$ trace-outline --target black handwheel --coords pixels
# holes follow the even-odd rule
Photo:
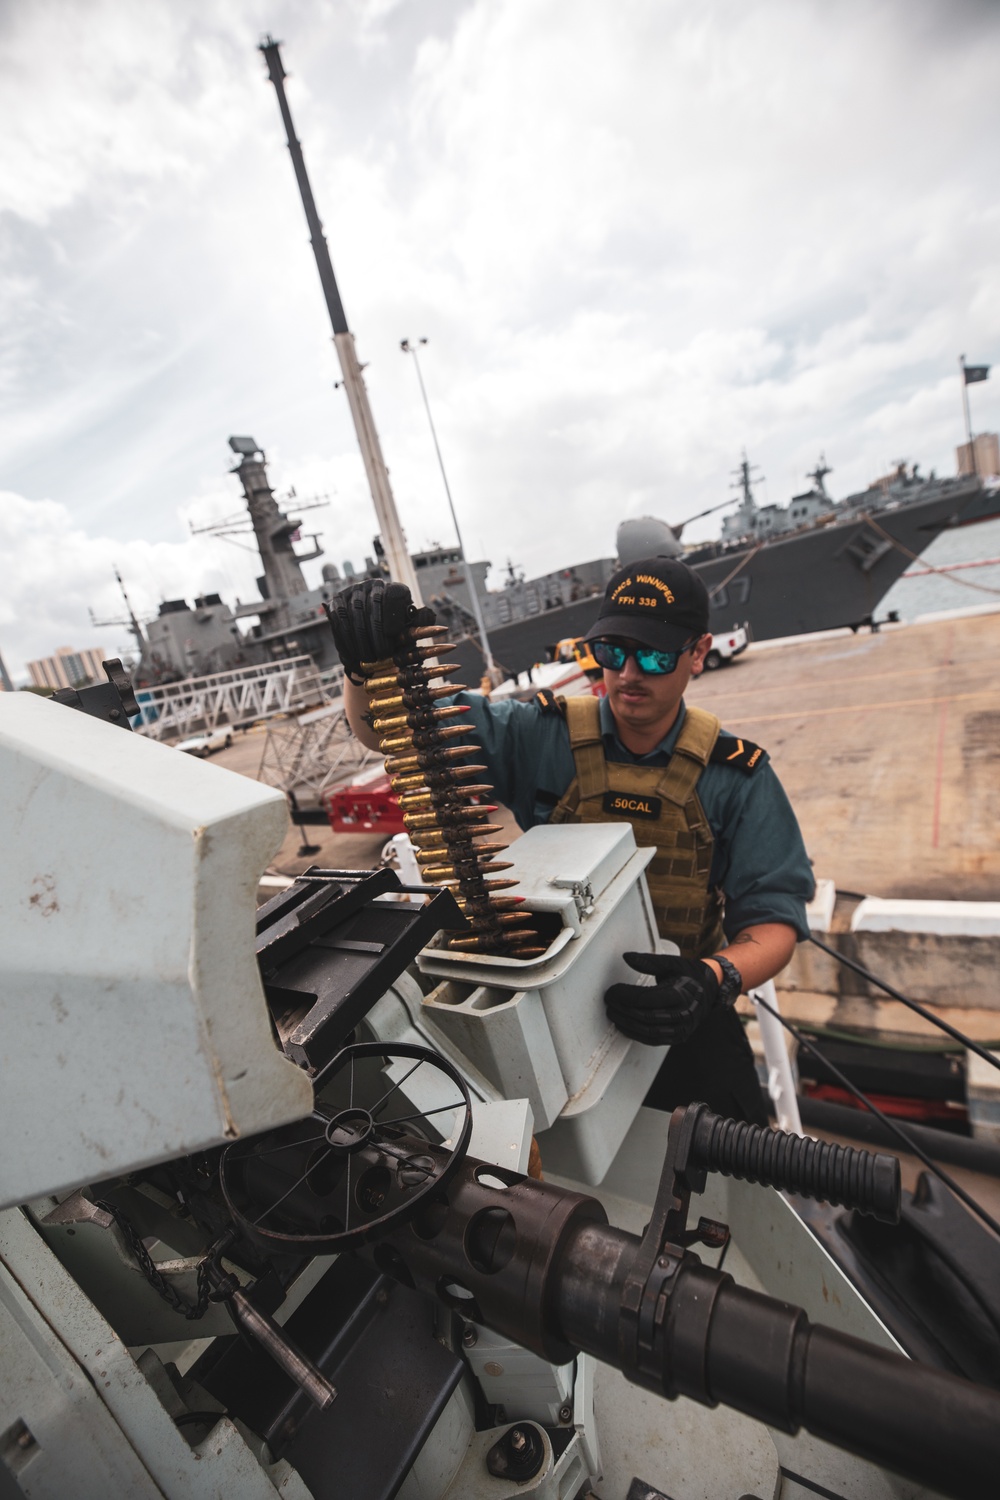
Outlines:
[[[309,1118],[227,1148],[220,1164],[220,1187],[234,1222],[251,1241],[271,1252],[334,1254],[377,1239],[412,1216],[449,1181],[467,1151],[472,1126],[471,1103],[463,1077],[447,1059],[416,1045],[372,1042],[345,1047],[324,1072],[324,1090],[341,1081],[346,1103],[316,1106]],[[374,1100],[371,1089],[355,1088],[356,1063],[369,1057],[413,1063],[394,1084],[382,1076]],[[424,1110],[404,1104],[400,1090],[421,1068],[440,1075],[431,1091],[447,1101]]]

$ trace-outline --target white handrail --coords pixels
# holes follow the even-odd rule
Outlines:
[[[803,1136],[794,1077],[786,1046],[784,1029],[778,1019],[757,1002],[758,993],[775,1010],[779,1009],[777,995],[773,980],[769,980],[749,992],[760,1030],[767,1071],[767,1088],[774,1106],[777,1123],[780,1129]]]

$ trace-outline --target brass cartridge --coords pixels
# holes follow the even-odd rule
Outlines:
[[[395,691],[370,695],[370,705],[373,711],[384,712],[404,707],[414,710],[423,709],[431,703],[454,694],[455,689],[447,685],[433,688],[422,685],[414,690],[398,691],[398,685],[393,684]]]
[[[459,663],[445,663],[427,667],[418,665],[395,668],[393,672],[377,677],[369,677],[365,683],[365,690],[370,696],[403,688],[416,689],[422,684],[431,682],[437,678],[451,677],[462,669]],[[448,690],[453,692],[461,690],[456,684]]]
[[[426,770],[445,770],[463,757],[480,752],[480,747],[474,744],[456,746],[442,746],[422,751],[414,751],[409,754],[390,756],[386,761],[385,770],[391,775]],[[456,765],[456,769],[462,770],[467,769]]]
[[[390,783],[394,791],[401,793],[424,790],[439,789],[443,791],[451,788],[460,793],[466,790],[462,783],[475,775],[481,775],[487,768],[480,766],[448,767],[443,770],[418,770],[406,775],[390,776]],[[486,784],[489,791],[493,789]]]
[[[439,722],[467,715],[470,711],[468,705],[453,705],[445,707],[426,709],[413,709],[404,714],[397,714],[387,718],[376,718],[373,722],[373,730],[379,734],[390,734],[405,728],[419,730],[420,724],[411,724],[411,716],[432,721],[435,728]]]
[[[404,809],[414,809],[436,806],[449,811],[453,808],[460,807],[461,803],[455,801],[456,796],[486,796],[494,789],[487,784],[456,788],[430,788],[416,789],[398,794],[397,800]]]
[[[437,748],[439,741],[467,735],[472,731],[467,724],[437,726],[431,731],[410,729],[404,734],[395,733],[380,741],[380,750],[385,756],[403,751],[412,751],[416,749]],[[479,746],[469,746],[469,752],[482,753]],[[437,710],[443,717],[448,710]]]
[[[404,813],[404,822],[408,828],[419,830],[443,829],[464,823],[474,823],[486,818],[498,810],[496,805],[485,804],[475,807],[447,807],[428,812],[412,813]]]

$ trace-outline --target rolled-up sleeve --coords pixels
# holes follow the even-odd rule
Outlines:
[[[513,698],[494,703],[477,693],[460,692],[446,702],[468,707],[468,729],[482,748],[489,780],[499,801],[511,809],[520,827],[525,830],[547,819],[552,807],[573,778],[574,766],[564,719],[557,713],[543,711],[534,700],[525,703]]]
[[[724,925],[729,938],[749,926],[767,923],[784,923],[794,928],[801,941],[809,936],[806,909],[815,889],[814,877],[795,814],[780,781],[768,763],[746,778],[741,772],[708,767],[698,788],[715,838],[712,883],[721,886],[726,898]]]

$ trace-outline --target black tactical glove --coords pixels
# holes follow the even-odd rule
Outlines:
[[[608,1016],[622,1033],[633,1040],[652,1045],[666,1045],[687,1040],[718,1002],[720,984],[713,970],[705,963],[667,954],[624,953],[625,961],[636,971],[654,976],[657,982],[652,987],[619,983],[610,987],[604,997]]]
[[[414,626],[427,626],[434,623],[435,613],[428,608],[416,609],[407,585],[381,579],[369,580],[349,586],[338,594],[327,608],[335,645],[345,672],[352,682],[359,684],[363,681],[362,663],[385,659],[402,646],[404,633]]]

